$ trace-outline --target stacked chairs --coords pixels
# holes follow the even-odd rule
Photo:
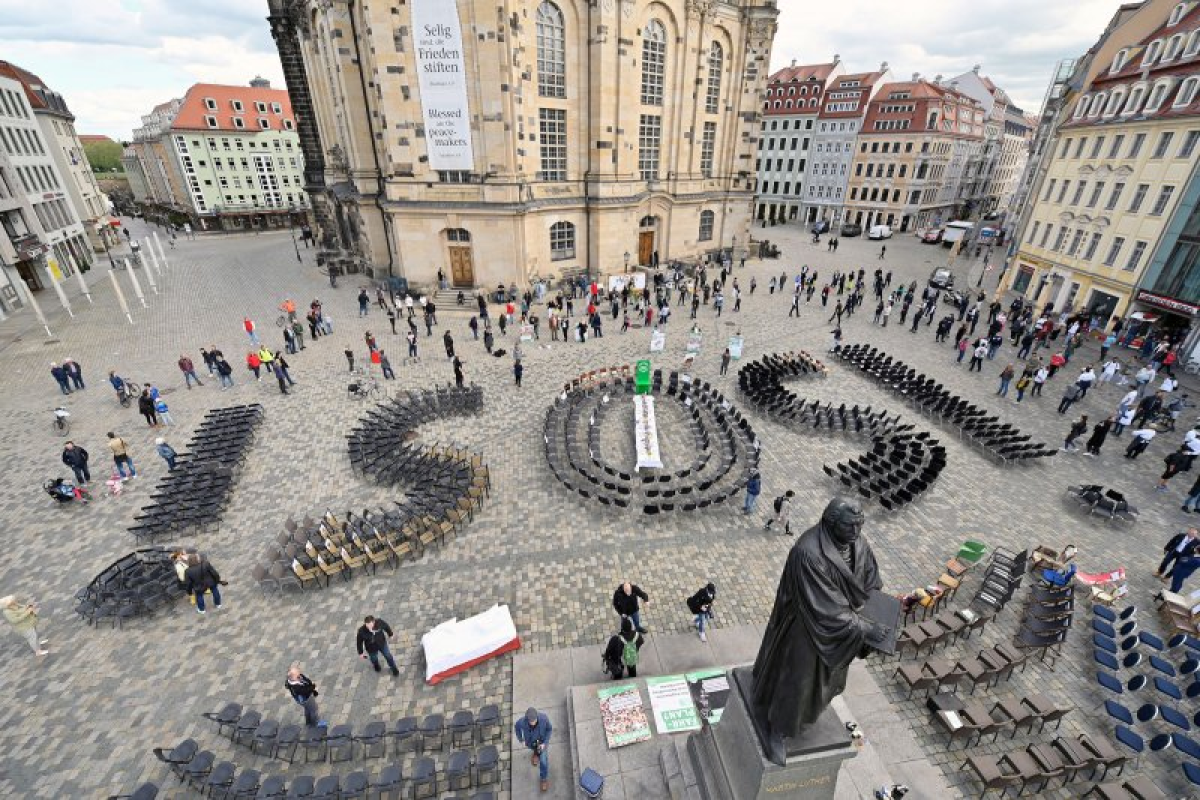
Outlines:
[[[1085,484],[1068,487],[1066,494],[1074,500],[1081,509],[1086,509],[1089,515],[1100,514],[1110,521],[1134,522],[1139,517],[1139,511],[1128,502],[1123,493],[1112,489],[1106,489],[1100,485]]]
[[[176,465],[159,483],[150,497],[153,503],[142,508],[129,530],[138,543],[154,541],[158,538],[218,529],[220,521],[249,448],[254,440],[254,431],[263,414],[262,405],[252,404],[210,410],[197,428],[186,448],[177,458]]]
[[[1062,646],[1072,625],[1075,611],[1073,587],[1069,581],[1061,584],[1043,579],[1040,583],[1032,587],[1027,597],[1023,616],[1016,640],[1017,646],[1037,651],[1041,660],[1045,661],[1060,654]],[[1018,566],[1023,573],[1027,563],[1023,560]]]
[[[972,605],[979,608],[988,609],[998,612],[1008,603],[1023,580],[1028,561],[1028,551],[1011,552],[1003,548],[996,548],[986,566]],[[969,559],[974,558],[978,561],[983,555],[982,545],[968,541],[960,550],[956,557],[947,567],[953,571],[953,564],[972,563]]]
[[[888,412],[873,412],[869,407],[823,404],[820,399],[806,400],[784,387],[784,380],[804,376],[826,377],[828,371],[824,364],[804,351],[766,355],[741,367],[738,377],[739,388],[750,403],[782,424],[809,430],[863,434],[871,437],[872,448],[862,456],[833,466],[824,466],[825,473],[868,499],[874,498],[887,510],[898,510],[929,489],[946,464],[946,450],[927,432],[914,433],[912,425],[900,425],[898,416],[889,417]]]
[[[75,610],[88,625],[106,621],[116,628],[134,617],[152,614],[171,605],[187,593],[179,581],[171,559],[171,550],[164,548],[144,548],[124,556],[99,573],[85,588],[76,593],[77,604]]]
[[[600,430],[605,419],[614,412],[616,397],[633,394],[634,386],[628,367],[589,372],[564,385],[564,390],[548,410],[543,425],[544,452],[551,472],[566,488],[603,505],[618,508],[638,507],[646,514],[694,511],[727,501],[744,488],[759,459],[759,443],[748,421],[707,381],[694,380],[690,375],[671,372],[664,383],[660,370],[652,382],[653,393],[680,403],[688,417],[685,421],[695,444],[695,455],[690,464],[672,473],[634,475],[631,467],[612,465],[603,453]]]
[[[1053,456],[1056,451],[1039,442],[1032,442],[1031,437],[1010,424],[956,395],[935,380],[920,373],[872,346],[861,344],[842,346],[836,355],[858,369],[932,418],[936,417],[942,424],[954,427],[965,441],[969,441],[1005,465]]]

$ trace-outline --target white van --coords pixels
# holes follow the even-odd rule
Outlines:
[[[875,240],[891,238],[892,234],[891,228],[888,225],[881,224],[870,227],[867,238]]]
[[[957,242],[965,238],[969,239],[974,227],[974,223],[963,221],[952,221],[945,226],[945,230],[942,239],[942,245],[945,247],[951,247]]]

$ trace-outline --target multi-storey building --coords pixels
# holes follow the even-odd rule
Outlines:
[[[757,186],[755,220],[772,223],[796,219],[802,201],[806,170],[810,155],[810,146],[824,91],[829,81],[845,71],[837,55],[831,63],[801,66],[794,63],[770,76],[763,106],[763,116],[756,163]]]
[[[868,107],[879,86],[892,78],[886,61],[877,72],[844,74],[831,81],[824,95],[814,130],[801,214],[805,225],[822,219],[836,228],[842,221],[855,142]]]
[[[335,264],[428,284],[441,269],[455,286],[526,284],[534,274],[621,271],[626,265],[693,257],[748,241],[759,121],[777,13],[775,0],[744,0],[737,4],[704,0],[619,0],[590,3],[544,0],[411,0],[391,5],[269,0],[271,26],[297,113],[323,254]]]
[[[1148,1],[1134,10],[1133,19],[1142,23],[1139,36],[1122,36],[1138,26],[1118,26],[1104,49],[1108,60],[1095,58],[1048,147],[1041,178],[1009,278],[1012,290],[1029,294],[1037,304],[1053,303],[1056,309],[1087,311],[1099,324],[1134,310],[1132,301],[1153,253],[1163,250],[1167,223],[1175,216],[1200,152],[1200,8],[1194,1],[1169,5]]]
[[[1200,328],[1194,324],[1200,313],[1200,160],[1196,160],[1190,177],[1182,192],[1181,200],[1156,247],[1138,287],[1133,304],[1143,312],[1143,317],[1154,315],[1163,317],[1161,327],[1183,331],[1190,327],[1190,334],[1183,336],[1181,352],[1195,360],[1196,347],[1200,342]]]
[[[33,291],[46,286],[45,266],[58,277],[73,273],[72,262],[85,270],[91,263],[91,248],[67,189],[68,178],[60,172],[52,151],[52,144],[46,138],[35,114],[28,87],[23,81],[9,77],[0,70],[0,146],[8,161],[7,185],[12,193],[22,193],[25,202],[13,206],[7,213],[12,227],[5,226],[6,233],[14,245],[15,263],[7,263]],[[14,222],[18,216],[23,218],[22,225]]]
[[[967,202],[966,214],[982,216],[1008,212],[1028,154],[1029,127],[1021,110],[1013,104],[1007,93],[986,76],[980,74],[980,66],[976,65],[972,70],[951,79],[950,85],[979,102],[984,114],[984,134],[977,160],[968,162],[964,183],[963,196]]]
[[[977,101],[950,87],[914,76],[914,80],[881,84],[870,103],[852,153],[844,220],[867,227],[884,223],[900,232],[940,224],[957,216],[963,207],[964,172],[969,158],[973,156],[983,139],[983,112]]]
[[[267,81],[258,78],[247,87],[196,83],[182,98],[157,106],[134,133],[125,161],[136,200],[175,222],[189,222],[200,230],[249,230],[305,223],[308,200],[303,188],[304,161],[288,96],[286,91],[271,89]]]

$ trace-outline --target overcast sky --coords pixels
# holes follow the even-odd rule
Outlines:
[[[81,133],[100,133],[126,140],[152,106],[180,95],[195,82],[244,84],[257,74],[284,88],[282,73],[265,18],[266,0],[0,0],[0,56],[40,75],[47,84],[65,96]],[[1056,61],[1079,55],[1095,41],[1118,4],[1115,0],[848,0],[820,4],[806,0],[778,0],[781,10],[772,66],[828,61],[837,52],[850,72],[874,70],[886,59],[897,78],[906,80],[916,71],[928,77],[957,75],[977,64],[1029,112],[1036,112]]]

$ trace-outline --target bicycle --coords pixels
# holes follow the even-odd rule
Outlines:
[[[348,394],[355,399],[379,399],[382,395],[382,391],[377,381],[374,377],[368,376],[347,385]]]
[[[55,418],[53,424],[53,431],[59,436],[64,437],[68,435],[70,428],[70,423],[68,419],[71,414],[63,407],[55,407],[54,412]]]
[[[118,393],[118,399],[122,407],[129,407],[132,400],[140,395],[142,390],[141,386],[133,382],[125,381],[122,388]]]

